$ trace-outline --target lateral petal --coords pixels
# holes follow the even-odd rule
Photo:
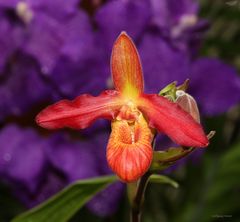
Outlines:
[[[183,110],[180,106],[175,103],[171,102],[165,98],[161,96],[155,94],[141,95],[141,97],[139,100],[138,108],[145,114],[149,121],[149,125],[154,128],[155,128],[159,131],[164,133],[169,136],[172,140],[178,144],[183,146],[194,147],[206,147],[209,142],[200,124],[196,122],[190,114]]]
[[[130,96],[136,96],[143,92],[143,80],[142,69],[139,55],[135,46],[133,42],[129,36],[124,32],[122,32],[115,42],[112,50],[111,63],[111,69],[113,81],[116,89],[125,95]]]
[[[126,120],[114,121],[112,124],[112,132],[108,143],[107,150],[107,157],[108,163],[111,168],[123,181],[128,182],[136,181],[140,177],[147,171],[151,163],[152,159],[153,152],[151,144],[153,137],[152,133],[146,121],[142,115],[140,115],[138,121],[133,124],[129,124]]]
[[[96,97],[92,96],[88,94],[84,94],[78,97],[72,101],[66,100],[62,100],[54,104],[49,106],[43,110],[37,115],[36,120],[37,124],[45,128],[50,129],[56,129],[66,127],[77,129],[83,129],[89,126],[94,121],[99,118],[113,119],[117,113],[121,106],[121,100],[117,91],[111,90],[107,90]]]

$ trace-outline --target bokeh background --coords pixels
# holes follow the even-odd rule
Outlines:
[[[169,221],[185,222],[240,221],[240,110],[239,106],[240,98],[240,0],[213,1],[173,0],[67,0],[0,0],[0,181],[0,222],[9,222],[13,217],[43,201],[73,181],[112,173],[107,166],[105,158],[105,148],[109,133],[109,123],[100,120],[87,130],[82,131],[62,130],[52,133],[35,125],[34,118],[39,111],[47,105],[64,98],[72,99],[82,93],[90,93],[96,95],[104,89],[112,87],[109,64],[112,44],[123,29],[134,39],[141,57],[145,78],[146,92],[157,92],[168,83],[176,80],[182,83],[186,78],[190,79],[189,93],[197,100],[201,114],[201,121],[206,131],[217,130],[216,135],[207,149],[197,151],[166,173],[180,183],[180,187],[176,189],[164,185],[152,184],[147,188],[143,218],[143,222]],[[120,182],[112,185],[88,203],[71,221],[92,221],[101,222],[128,221],[129,213],[125,185]],[[167,148],[170,142],[162,136],[157,143],[157,149]]]

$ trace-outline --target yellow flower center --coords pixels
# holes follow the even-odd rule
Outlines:
[[[130,100],[128,100],[125,105],[122,106],[120,110],[118,116],[117,114],[116,120],[126,120],[130,123],[132,123],[136,121],[138,121],[139,117],[141,114],[141,113],[137,108],[134,103]]]

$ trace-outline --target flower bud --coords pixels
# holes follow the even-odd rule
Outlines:
[[[194,98],[190,95],[182,90],[177,90],[176,93],[176,101],[175,101],[181,108],[187,112],[199,123],[200,123],[200,117],[198,107],[196,102]]]

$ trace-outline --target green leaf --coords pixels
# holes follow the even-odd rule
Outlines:
[[[179,184],[175,181],[172,179],[168,177],[163,175],[154,174],[150,176],[149,181],[149,182],[154,183],[161,183],[168,184],[174,187],[174,188],[178,188],[179,186]]]
[[[176,86],[177,82],[175,81],[171,83],[164,87],[159,93],[159,95],[163,95],[162,96],[166,95],[170,95],[175,97]]]
[[[18,216],[11,221],[14,222],[44,222],[49,221],[56,222],[54,221],[61,222],[66,222],[97,193],[104,189],[108,185],[112,183],[117,180],[116,176],[106,176],[89,179],[76,181],[76,182],[67,187],[63,190],[40,205]]]
[[[175,81],[169,84],[162,89],[159,93],[159,95],[163,96],[167,98],[171,101],[175,101],[176,99],[176,92],[177,90],[181,90],[186,91],[188,87],[189,83],[189,79],[186,79],[183,84],[179,85],[181,86],[175,86],[177,85],[177,81]]]
[[[184,157],[194,150],[193,148],[172,147],[170,147],[170,148],[164,151],[154,151],[153,160],[150,169],[150,171],[156,171],[163,170],[167,168],[173,164],[179,159],[183,158]]]
[[[193,147],[171,147],[166,150],[162,151],[154,151],[152,165],[151,163],[150,170],[151,171],[156,171],[163,170],[174,164],[176,161],[186,156],[195,150],[195,148]],[[208,135],[207,136],[209,140],[215,135],[215,131],[210,131]]]
[[[173,147],[171,147],[165,151],[155,151],[154,153],[154,157],[156,161],[163,162],[172,162],[177,160],[184,156],[193,150],[192,148]]]
[[[177,90],[181,90],[186,91],[188,88],[190,80],[188,79],[186,79],[183,84],[178,86],[177,89]]]

